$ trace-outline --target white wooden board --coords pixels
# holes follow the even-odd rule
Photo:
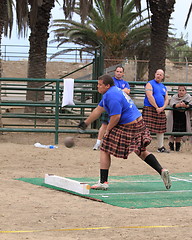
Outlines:
[[[53,174],[45,174],[44,183],[49,185],[57,187],[71,191],[76,192],[82,194],[89,194],[90,192],[90,185],[85,183],[82,183],[78,181],[70,179],[63,177],[57,176]]]

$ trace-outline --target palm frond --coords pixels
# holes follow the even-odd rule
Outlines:
[[[187,17],[186,22],[185,20],[185,25],[184,25],[186,29],[188,22],[188,21],[190,17],[190,15],[192,11],[192,3],[191,3]]]
[[[3,27],[4,31],[4,35],[7,36],[9,35],[10,38],[11,36],[13,24],[13,7],[15,7],[13,0],[7,0],[6,4],[5,5],[5,9],[6,7],[4,14],[4,20],[3,18],[4,25]]]
[[[28,15],[29,11],[28,6],[28,1],[24,0],[16,0],[16,8],[17,20],[18,30],[19,36],[27,36],[28,24]]]
[[[121,1],[117,4],[116,0],[105,1],[99,0],[94,0],[94,6],[89,13],[86,18],[84,24],[71,20],[64,20],[60,19],[54,21],[52,26],[55,37],[55,41],[58,41],[58,46],[62,46],[63,44],[71,42],[80,46],[87,46],[82,50],[87,51],[93,51],[94,47],[98,46],[103,45],[105,58],[123,58],[127,54],[132,57],[136,51],[134,46],[140,46],[144,47],[144,44],[148,44],[150,37],[149,24],[148,26],[147,18],[140,18],[139,13],[135,11],[135,7],[134,0],[127,0]],[[76,14],[80,15],[80,8],[76,6],[75,11]],[[106,3],[109,11],[106,15]],[[120,13],[117,11],[121,11]]]

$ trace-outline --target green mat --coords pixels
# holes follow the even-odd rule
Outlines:
[[[128,208],[150,208],[173,207],[177,207],[192,206],[192,172],[188,173],[180,173],[171,175],[172,185],[171,190],[166,190],[160,176],[156,175],[145,175],[123,176],[114,176],[109,177],[109,181],[110,187],[107,191],[95,190],[90,189],[90,195],[84,195],[73,192],[56,187],[51,186],[44,183],[44,178],[21,178],[15,179],[22,181],[41,186],[57,190],[68,192],[79,196],[88,198],[94,200],[100,201],[116,206]],[[91,185],[98,181],[98,178],[70,178],[82,182],[87,183]]]

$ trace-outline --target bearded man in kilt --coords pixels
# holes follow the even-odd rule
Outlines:
[[[80,123],[78,127],[82,130],[86,129],[88,125],[100,117],[100,116],[105,110],[108,114],[110,119],[104,136],[102,144],[100,148],[100,178],[99,182],[91,187],[92,189],[107,190],[109,186],[108,182],[108,178],[109,170],[111,163],[111,155],[120,158],[127,159],[130,153],[135,152],[139,157],[160,174],[167,189],[171,188],[171,183],[169,174],[169,170],[163,168],[153,154],[146,150],[146,147],[151,143],[151,138],[149,130],[147,129],[140,112],[130,97],[126,94],[120,89],[114,85],[113,79],[108,75],[103,75],[98,78],[98,92],[104,95],[103,96],[102,99],[97,106],[86,120]]]

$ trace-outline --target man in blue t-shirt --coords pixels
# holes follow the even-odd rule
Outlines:
[[[122,78],[124,75],[124,68],[121,66],[117,66],[114,72],[114,78],[113,76],[114,83],[118,88],[122,89],[125,93],[129,95],[130,93],[130,86],[128,82],[122,79]],[[108,113],[104,112],[101,117],[101,121],[102,123],[100,128],[99,131],[97,140],[93,148],[93,150],[98,150],[100,148],[101,142],[103,138],[104,134],[106,130],[109,119]]]
[[[166,132],[166,118],[165,109],[168,104],[168,94],[167,89],[162,82],[164,78],[164,72],[162,69],[158,69],[155,74],[155,79],[149,81],[146,85],[145,89],[146,95],[145,95],[143,111],[142,112],[143,118],[146,124],[151,133],[156,133],[157,139],[157,151],[163,153],[169,153],[169,152],[164,146],[164,132]]]
[[[114,85],[113,79],[108,75],[103,75],[98,78],[98,92],[103,94],[102,100],[85,121],[80,123],[78,127],[82,130],[86,130],[87,126],[100,117],[100,116],[105,110],[109,116],[109,121],[104,135],[102,144],[100,148],[100,178],[99,182],[91,187],[92,189],[99,190],[107,190],[109,186],[108,183],[108,176],[109,170],[111,163],[111,155],[120,158],[127,159],[130,153],[135,152],[139,157],[160,174],[164,182],[166,188],[169,189],[171,186],[169,171],[161,166],[154,155],[146,150],[146,147],[151,143],[151,138],[149,130],[147,129],[140,112],[134,103],[128,95],[124,93],[121,89]]]

